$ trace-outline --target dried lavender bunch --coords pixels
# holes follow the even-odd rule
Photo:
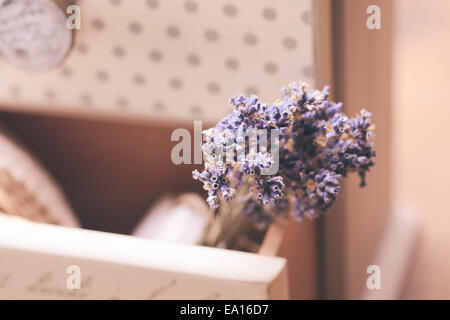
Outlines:
[[[255,94],[249,97],[239,94],[229,100],[234,107],[234,111],[212,128],[203,132],[206,141],[203,145],[205,168],[203,172],[193,171],[193,178],[201,181],[208,192],[208,204],[215,209],[239,195],[240,210],[259,225],[267,226],[278,216],[290,212],[295,218],[302,220],[305,216],[313,218],[328,210],[334,203],[340,187],[340,180],[355,171],[361,178],[361,186],[365,186],[365,174],[375,163],[374,159],[376,155],[372,141],[374,127],[371,123],[371,114],[363,109],[355,118],[348,118],[342,111],[342,104],[328,101],[329,88],[325,87],[322,91],[312,90],[304,83],[293,83],[282,89],[283,99],[274,102],[271,106],[260,102]],[[262,129],[277,130],[278,140],[268,139],[267,146],[256,150],[248,147],[253,143],[252,138],[245,140],[245,132]],[[263,173],[274,165],[274,156],[268,153],[274,146],[279,154],[279,167],[276,175],[266,175]],[[227,161],[223,160],[223,155],[227,155]],[[246,154],[243,150],[253,150]]]

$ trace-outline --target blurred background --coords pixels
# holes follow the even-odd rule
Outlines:
[[[448,231],[450,224],[450,212],[447,201],[450,194],[448,160],[450,149],[450,128],[447,123],[450,116],[450,107],[446,105],[446,94],[450,87],[450,81],[447,76],[450,71],[450,2],[443,0],[421,1],[395,0],[393,68],[393,87],[392,160],[392,186],[393,198],[400,203],[408,203],[415,207],[419,216],[421,236],[411,267],[412,272],[404,292],[404,297],[414,299],[450,299],[449,282],[449,269],[450,237]]]
[[[348,179],[334,211],[316,221],[289,225],[278,253],[288,259],[291,297],[297,299],[329,298],[450,299],[449,283],[450,221],[448,206],[450,171],[447,166],[450,149],[450,109],[446,104],[450,67],[450,3],[446,0],[329,0],[237,1],[176,0],[166,2],[154,0],[130,2],[101,0],[77,2],[82,11],[82,28],[73,32],[74,40],[67,57],[53,68],[38,72],[16,67],[5,53],[12,43],[5,41],[5,29],[1,34],[3,55],[0,60],[0,119],[42,162],[58,182],[85,228],[127,234],[142,218],[153,203],[167,193],[201,192],[199,185],[191,181],[192,165],[175,166],[170,160],[170,152],[175,143],[170,141],[171,131],[180,127],[192,130],[193,120],[202,120],[205,129],[230,111],[227,99],[238,91],[259,94],[266,102],[276,99],[282,86],[296,80],[306,81],[317,87],[331,84],[333,98],[344,103],[346,114],[353,115],[364,107],[375,115],[378,164],[368,177],[368,187],[360,190],[357,178]],[[375,292],[366,289],[369,265],[380,265],[382,273],[382,289]],[[370,31],[366,26],[367,8],[374,4],[380,7],[382,29]],[[32,49],[20,50],[22,59],[33,60]],[[0,10],[0,19],[14,25],[14,21]],[[56,51],[57,44],[48,45]]]

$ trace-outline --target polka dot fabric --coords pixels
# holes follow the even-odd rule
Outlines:
[[[314,48],[312,10],[312,0],[250,0],[246,1],[230,0],[137,0],[131,1],[111,0],[81,1],[77,2],[81,8],[81,29],[76,31],[73,49],[62,65],[53,70],[37,73],[29,73],[14,68],[0,57],[0,104],[4,107],[70,115],[81,114],[96,117],[100,115],[111,116],[121,119],[140,119],[178,121],[190,121],[197,119],[212,122],[219,120],[232,109],[227,100],[238,92],[258,94],[264,102],[279,98],[279,89],[291,81],[302,80],[314,84]]]

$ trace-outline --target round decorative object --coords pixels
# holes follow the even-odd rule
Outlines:
[[[23,69],[32,71],[49,69],[58,65],[62,62],[70,50],[72,43],[72,32],[66,25],[67,17],[61,7],[51,0],[0,0],[0,53],[6,58],[8,62]]]
[[[24,218],[31,221],[74,227],[79,227],[79,223],[77,218],[68,204],[63,193],[52,178],[34,157],[21,146],[18,142],[2,129],[0,127],[0,212]]]

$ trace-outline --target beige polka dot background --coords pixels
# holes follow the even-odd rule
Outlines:
[[[0,56],[0,106],[5,107],[58,113],[113,116],[119,119],[147,119],[185,121],[200,119],[207,121],[217,121],[232,109],[227,100],[237,92],[258,94],[263,101],[271,102],[280,96],[280,88],[292,81],[301,80],[314,84],[314,45],[312,16],[313,0],[155,0],[81,0],[77,3],[81,9],[81,29],[76,31],[73,49],[63,64],[53,70],[41,72],[29,72],[12,67]]]

